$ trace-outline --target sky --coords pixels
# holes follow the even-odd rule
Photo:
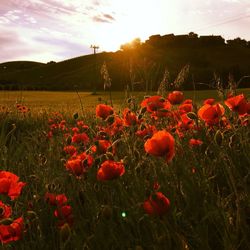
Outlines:
[[[250,0],[127,0],[0,0],[0,62],[24,60],[43,62],[60,61],[74,57],[93,53],[92,45],[99,45],[98,52],[107,51],[117,51],[121,45],[138,37],[144,42],[149,36],[157,34],[163,35],[171,33],[177,34],[187,34],[192,31],[200,35],[222,35],[226,40],[240,37],[250,41]]]

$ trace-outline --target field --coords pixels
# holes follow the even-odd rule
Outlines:
[[[19,249],[23,250],[40,249],[177,249],[208,249],[243,250],[250,249],[249,233],[250,229],[250,156],[249,103],[247,99],[250,93],[250,89],[240,89],[223,99],[214,91],[189,91],[168,93],[162,97],[151,92],[151,97],[139,92],[132,93],[112,92],[112,108],[109,92],[94,94],[83,92],[46,92],[24,91],[16,92],[4,91],[0,92],[0,233],[1,249]]]
[[[92,95],[91,92],[81,92],[77,93],[75,92],[43,91],[0,91],[0,105],[13,106],[19,103],[26,105],[33,110],[32,114],[38,111],[54,111],[69,112],[73,113],[81,110],[81,102],[84,109],[85,110],[93,109],[96,105],[102,102],[106,102],[110,103],[109,92],[97,92],[97,95]],[[133,96],[137,99],[137,103],[141,101],[146,94],[143,92],[126,93],[124,92],[112,92],[112,97],[113,103],[116,107],[118,109],[127,105],[127,99],[129,95]],[[194,100],[194,102],[200,103],[201,101],[212,97],[218,100],[221,100],[216,90],[206,90],[204,91],[184,91],[185,98]],[[240,93],[244,93],[248,97],[250,94],[250,89],[242,89],[237,91]]]

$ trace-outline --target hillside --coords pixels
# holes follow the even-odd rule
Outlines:
[[[101,66],[106,62],[110,77],[112,81],[112,89],[117,90],[121,90],[132,83],[136,90],[145,90],[146,85],[149,90],[158,88],[166,68],[170,73],[170,81],[173,81],[178,73],[184,65],[190,64],[190,74],[184,86],[187,90],[193,87],[192,82],[199,83],[201,82],[209,85],[213,84],[213,76],[215,72],[226,82],[230,72],[237,81],[244,75],[250,75],[250,48],[242,46],[234,46],[226,44],[206,44],[195,46],[189,44],[181,43],[171,44],[153,43],[148,40],[144,43],[139,43],[134,46],[123,47],[123,50],[115,52],[105,52],[94,55],[86,55],[56,63],[51,63],[45,64],[34,62],[10,62],[0,64],[0,81],[1,89],[24,89],[65,90],[72,90],[76,88],[80,90],[92,90],[95,84],[98,89],[103,89],[103,84],[100,73]],[[197,84],[197,88],[204,88],[208,85]],[[241,87],[246,87],[250,86],[246,81]]]

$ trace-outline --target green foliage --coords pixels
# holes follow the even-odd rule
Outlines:
[[[195,112],[190,112],[188,116],[200,125],[200,129],[186,134],[184,138],[179,137],[175,133],[176,154],[172,162],[167,163],[165,159],[146,154],[144,150],[144,140],[135,135],[136,126],[124,127],[119,134],[109,137],[115,147],[115,154],[111,150],[104,155],[96,158],[94,164],[88,171],[78,178],[68,172],[65,168],[66,156],[63,150],[65,143],[71,144],[71,138],[65,139],[64,133],[60,130],[48,140],[48,113],[28,113],[24,114],[15,112],[12,108],[10,113],[0,116],[0,164],[1,170],[8,170],[19,176],[21,180],[27,183],[21,195],[16,204],[16,211],[24,216],[26,226],[26,230],[21,240],[4,247],[10,249],[162,249],[250,249],[249,232],[249,177],[250,153],[249,126],[241,126],[238,122],[236,115],[228,114],[229,120],[233,125],[230,129],[208,128],[198,118]],[[74,222],[72,227],[65,225],[59,230],[56,225],[53,209],[46,203],[44,196],[46,192],[65,193],[73,210]],[[153,187],[156,180],[160,185],[159,190],[169,198],[171,206],[168,213],[160,217],[147,215],[143,209],[143,203],[153,191]],[[126,171],[124,175],[112,181],[101,182],[96,179],[99,163],[103,158],[123,159]],[[65,112],[63,116],[69,129],[76,126],[76,122],[80,120],[89,125],[88,135],[92,141],[99,133],[100,126],[105,126],[107,121],[100,121],[87,109],[82,117],[79,113]],[[140,114],[144,121],[154,125],[159,129],[167,128],[170,124],[168,118],[153,120],[147,115],[146,110],[140,111],[134,99],[130,98],[128,103],[138,115]],[[200,147],[190,147],[189,141],[193,137],[198,138],[204,142]],[[200,100],[205,97],[204,92],[200,92],[202,96]]]

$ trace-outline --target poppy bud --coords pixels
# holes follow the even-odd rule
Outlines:
[[[128,98],[127,101],[128,105],[130,102],[131,104],[132,98]]]
[[[215,136],[214,135],[214,139],[216,143],[216,144],[220,146],[222,143],[224,137],[220,130],[217,130]]]
[[[73,114],[73,117],[75,120],[78,119],[79,116],[77,112]]]
[[[112,215],[112,208],[109,206],[104,206],[102,209],[101,215],[106,219],[108,220],[111,219]]]
[[[147,111],[147,107],[144,107],[140,109],[140,113],[143,114]]]
[[[27,211],[27,218],[31,221],[33,221],[38,218],[36,213],[33,211]]]
[[[105,154],[108,160],[114,160],[114,154],[113,156],[112,152],[106,152],[106,154]]]
[[[72,141],[72,137],[70,136],[68,136],[66,141],[67,145],[70,145]]]
[[[197,118],[197,116],[194,112],[191,112],[187,113],[188,118],[194,120],[198,119]]]
[[[115,116],[110,115],[110,117],[109,115],[105,121],[109,123],[110,124],[112,124],[113,123],[115,118],[113,117]]]
[[[69,225],[67,224],[69,223],[65,223],[62,227],[61,225],[60,232],[60,238],[63,243],[64,243],[70,239],[71,235],[71,230]]]

